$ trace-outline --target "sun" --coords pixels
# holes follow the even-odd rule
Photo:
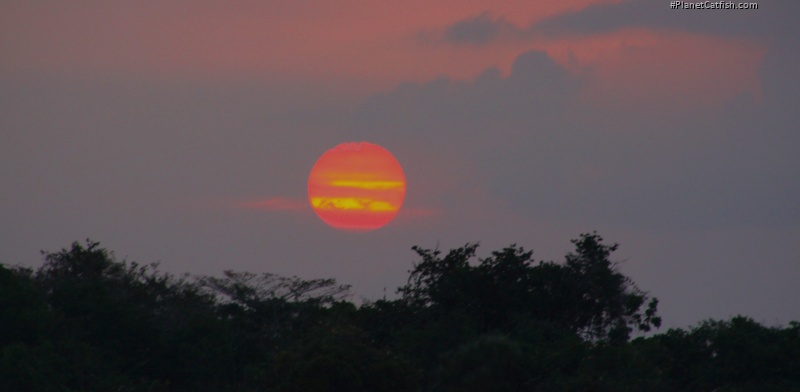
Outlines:
[[[320,219],[334,228],[355,231],[365,231],[377,229],[389,223],[398,213],[404,200],[406,188],[405,175],[399,163],[389,151],[377,145],[365,142],[352,142],[338,145],[324,153],[315,163],[310,173],[308,183],[308,195],[311,206]]]

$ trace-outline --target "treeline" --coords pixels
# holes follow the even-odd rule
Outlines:
[[[90,241],[44,255],[44,264],[37,270],[0,265],[0,391],[793,391],[800,390],[800,322],[782,328],[766,327],[746,317],[704,322],[690,330],[674,329],[648,337],[631,339],[632,334],[660,326],[656,302],[619,271],[610,259],[617,246],[607,244],[594,232],[572,241],[575,246],[562,263],[534,261],[532,253],[514,245],[477,259],[475,243],[446,252],[413,247],[419,258],[396,300],[384,299],[358,306],[349,301],[349,287],[329,279],[307,280],[227,271],[223,277],[177,277],[160,272],[156,266],[116,260],[113,254]]]

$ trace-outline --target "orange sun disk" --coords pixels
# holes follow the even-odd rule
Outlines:
[[[365,142],[358,143],[343,143],[329,150],[319,158],[313,167],[309,176],[308,187],[309,202],[317,215],[326,223],[335,228],[347,230],[364,231],[377,229],[389,223],[400,210],[405,196],[406,184],[404,173],[399,163],[389,151],[377,145]]]

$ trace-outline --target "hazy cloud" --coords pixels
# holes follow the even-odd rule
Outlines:
[[[516,36],[522,33],[517,27],[502,17],[493,18],[489,12],[484,12],[479,15],[472,18],[459,21],[447,27],[444,34],[444,38],[449,42],[457,44],[486,44],[501,36],[512,37]]]

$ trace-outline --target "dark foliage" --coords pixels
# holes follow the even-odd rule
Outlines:
[[[92,241],[44,255],[44,265],[36,270],[0,265],[0,391],[591,391],[789,391],[800,390],[800,324],[769,328],[741,315],[726,321],[709,320],[690,330],[675,329],[630,341],[632,331],[646,332],[660,325],[656,302],[619,271],[610,257],[618,245],[608,245],[594,232],[580,236],[563,263],[534,261],[532,253],[514,245],[477,259],[477,243],[444,252],[413,247],[419,258],[397,300],[382,300],[357,306],[348,301],[350,287],[337,284],[333,279],[304,279],[226,271],[223,277],[180,278],[159,272],[157,266],[121,261]]]

